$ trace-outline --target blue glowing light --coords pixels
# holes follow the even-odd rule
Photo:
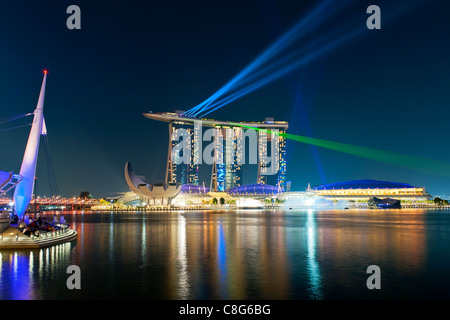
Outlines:
[[[210,106],[212,102],[216,100],[220,97],[234,89],[243,81],[245,81],[246,77],[260,67],[265,63],[279,54],[285,49],[291,45],[310,30],[328,18],[331,14],[336,12],[347,1],[341,1],[337,2],[333,0],[329,0],[324,2],[323,2],[308,15],[300,21],[260,55],[251,63],[226,84],[206,100],[186,112],[185,115],[196,115],[207,110]],[[333,2],[332,11],[329,7]]]
[[[325,46],[307,55],[300,59],[294,61],[288,64],[274,72],[236,92],[214,104],[213,107],[210,106],[209,110],[201,115],[203,117],[212,112],[228,104],[257,89],[258,89],[291,72],[319,57],[346,41],[352,38],[358,34],[363,30],[361,29],[357,29],[342,37],[339,38]]]
[[[349,1],[339,1],[329,0],[322,3],[313,10],[309,15],[305,17],[296,24],[245,68],[240,72],[226,84],[211,96],[201,103],[186,112],[185,115],[190,116],[196,116],[203,112],[213,109],[212,104],[219,98],[241,86],[252,78],[258,77],[255,75],[251,76],[252,73],[269,61],[282,53],[286,49],[293,44],[300,38],[304,36],[310,31],[317,27],[346,5]],[[268,68],[272,70],[275,66]]]
[[[317,40],[311,33],[332,18],[336,18],[336,14],[346,7],[352,1],[337,1],[329,0],[322,3],[307,16],[300,21],[271,46],[221,88],[203,102],[185,112],[184,116],[202,117],[279,78],[299,68],[341,45],[367,29],[358,16],[349,22],[348,19],[332,28],[326,28],[327,34]],[[418,5],[426,2],[423,0],[412,1],[406,6],[389,10],[388,14],[384,15],[384,23]],[[312,38],[301,44],[302,48],[287,55],[283,51],[290,47],[298,40],[309,34]],[[268,62],[282,54],[282,58],[278,57],[277,61],[268,66],[263,68]],[[340,21],[332,21],[331,26]]]
[[[223,226],[221,223],[219,226],[217,241],[217,261],[219,269],[220,275],[220,281],[222,285],[222,287],[224,291],[228,289],[227,283],[228,283],[227,265],[226,242],[224,233]],[[228,296],[228,292],[224,292],[223,295],[224,298]]]
[[[225,187],[225,168],[225,164],[217,164],[217,191],[224,191]]]

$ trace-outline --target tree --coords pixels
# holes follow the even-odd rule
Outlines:
[[[225,204],[225,199],[221,197],[220,200],[220,204],[223,205]]]
[[[82,191],[80,194],[80,198],[83,199],[91,198],[92,197],[90,193],[91,192],[86,191]]]
[[[443,205],[447,205],[448,203],[448,201],[440,198],[439,197],[435,197],[434,199],[434,203],[436,204]]]
[[[217,198],[213,198],[212,203],[214,204],[212,205],[217,205],[218,201]]]

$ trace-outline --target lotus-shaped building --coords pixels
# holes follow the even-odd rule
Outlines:
[[[125,178],[128,185],[131,191],[142,197],[146,200],[148,204],[159,205],[157,204],[166,205],[170,205],[173,198],[177,196],[181,189],[181,185],[174,183],[148,183],[146,178],[142,176],[137,176],[133,171],[130,163],[128,161],[125,166]]]

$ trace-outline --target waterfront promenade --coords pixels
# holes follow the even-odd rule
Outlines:
[[[16,227],[12,226],[0,234],[0,249],[37,249],[51,246],[74,240],[77,238],[77,232],[69,228],[68,225],[60,225],[60,229],[51,232],[41,231],[38,236],[34,235],[27,236]]]
[[[239,207],[233,204],[216,205],[212,204],[179,206],[175,205],[170,206],[166,205],[126,205],[115,203],[106,203],[105,199],[97,199],[93,198],[85,199],[78,197],[38,197],[30,202],[29,213],[51,211],[83,211],[90,210],[99,212],[106,211],[122,211],[126,212],[139,211],[153,211],[206,210],[214,211],[233,210],[259,209],[270,210],[285,210],[310,208],[317,209],[333,209],[333,206],[301,207],[294,207],[285,205],[282,203],[265,203],[260,206],[250,207]],[[405,209],[441,209],[443,210],[450,209],[450,205],[441,204],[437,204],[432,201],[420,202],[402,202],[401,206]],[[367,203],[363,202],[350,202],[346,205],[350,209],[368,209]],[[10,205],[13,200],[2,196],[0,199],[0,208],[5,210],[10,209]]]

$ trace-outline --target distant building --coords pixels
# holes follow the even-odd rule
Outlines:
[[[279,191],[278,187],[269,185],[261,184],[253,184],[249,185],[246,185],[240,186],[227,190],[227,193],[233,196],[259,196],[268,197],[272,196],[277,195]]]
[[[190,136],[189,139],[188,149],[192,160],[189,164],[182,163],[177,158],[181,155],[177,154],[175,156],[176,158],[171,159],[171,174],[168,178],[170,183],[178,183],[182,185],[187,184],[193,184],[198,185],[199,181],[199,171],[198,173],[199,165],[194,161],[194,157],[199,156],[194,153],[194,146],[197,135],[194,134],[194,128],[191,126],[187,126],[183,124],[175,123],[170,128],[172,135],[175,130],[181,128],[185,129]],[[173,149],[177,141],[170,141],[171,145],[171,149]],[[186,139],[188,137],[182,137],[182,139]]]
[[[312,188],[311,190],[317,195],[330,200],[341,200],[368,201],[371,197],[384,198],[392,198],[400,200],[419,201],[424,201],[432,198],[423,187],[415,187],[410,184],[366,179],[367,180],[358,180],[341,182],[321,185]]]
[[[273,131],[271,134],[263,135],[258,136],[259,140],[258,147],[260,148],[258,152],[260,157],[264,154],[270,154],[273,152],[278,155],[278,162],[276,170],[278,174],[272,175],[263,175],[262,173],[266,168],[273,164],[266,165],[260,159],[258,170],[258,178],[257,183],[262,184],[272,185],[278,187],[280,191],[286,191],[286,171],[287,167],[286,158],[286,143],[285,138],[286,128],[280,127],[277,135]],[[277,144],[272,144],[272,140],[278,139],[278,143],[277,148],[272,148]],[[272,122],[266,118],[266,122],[270,123]]]
[[[131,191],[142,198],[146,205],[170,205],[173,199],[177,196],[181,189],[181,185],[174,183],[148,183],[145,177],[136,175],[133,170],[130,163],[127,162],[125,166],[125,179]]]

